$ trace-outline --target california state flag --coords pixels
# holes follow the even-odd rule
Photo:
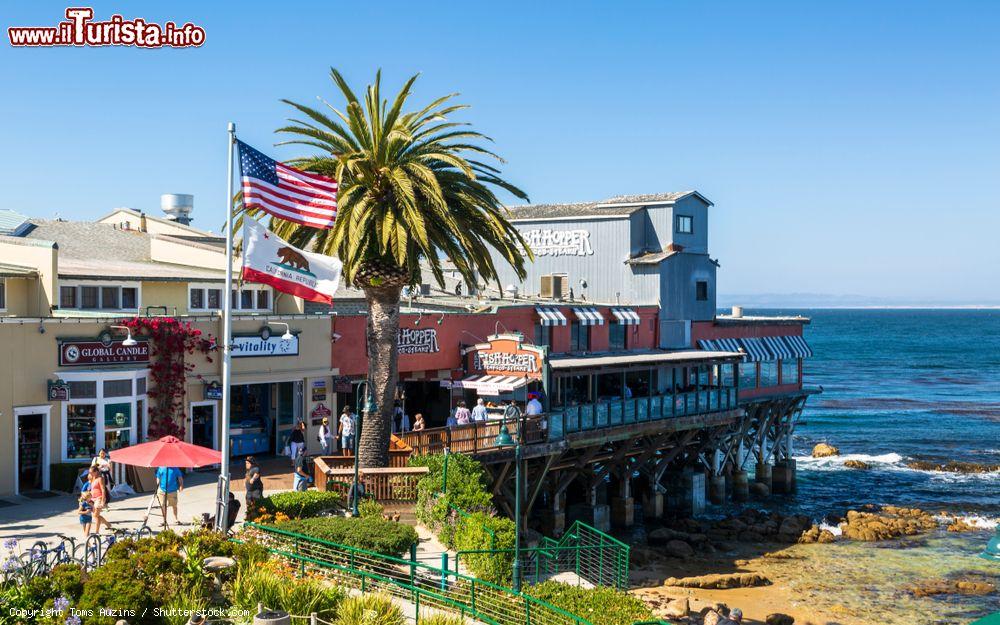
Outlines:
[[[243,237],[244,247],[242,277],[244,281],[267,284],[279,291],[297,296],[309,301],[331,304],[341,277],[342,263],[336,258],[308,252],[293,247],[252,219],[243,217]]]

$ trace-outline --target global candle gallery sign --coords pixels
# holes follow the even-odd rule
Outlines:
[[[126,346],[122,344],[123,339],[112,339],[108,336],[95,340],[78,340],[74,339],[59,341],[58,362],[59,366],[89,366],[135,364],[145,364],[149,362],[149,341],[142,339],[136,339],[136,345]]]

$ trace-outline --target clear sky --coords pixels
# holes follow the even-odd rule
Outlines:
[[[224,218],[225,122],[235,121],[241,138],[282,158],[299,152],[270,147],[288,111],[279,98],[315,103],[317,95],[338,102],[326,70],[336,65],[360,89],[380,66],[390,88],[419,71],[418,101],[456,90],[472,108],[463,117],[496,139],[496,149],[509,161],[504,173],[536,202],[581,201],[619,194],[698,189],[713,201],[710,250],[721,262],[720,293],[825,293],[962,302],[1000,302],[1000,39],[998,2],[509,2],[466,2],[90,2],[100,20],[116,12],[153,21],[191,21],[206,28],[208,42],[200,49],[15,49],[0,43],[0,180],[4,181],[0,206],[38,217],[95,218],[117,205],[158,213],[160,193],[194,193],[196,225],[217,231]],[[66,3],[4,2],[2,26],[53,25],[62,18]]]

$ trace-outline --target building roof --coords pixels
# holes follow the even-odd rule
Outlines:
[[[700,198],[708,205],[713,205],[709,200],[696,191],[689,191],[653,194],[631,195],[621,195],[598,201],[556,204],[534,204],[508,207],[514,220],[526,220],[583,217],[625,217],[650,205],[670,204],[689,196],[694,195]]]
[[[26,278],[37,277],[38,273],[35,268],[5,263],[0,263],[0,278]]]
[[[0,209],[0,234],[7,235],[18,235],[28,225],[28,218],[12,210],[6,209]]]
[[[213,269],[146,260],[117,260],[112,263],[100,260],[68,258],[59,260],[59,276],[63,278],[98,280],[107,280],[166,281],[189,281],[194,280],[212,282],[216,281],[221,282],[225,280],[225,271]]]
[[[601,354],[585,356],[550,357],[549,362],[550,369],[559,370],[627,365],[650,365],[660,363],[676,363],[718,360],[733,360],[742,359],[742,353],[695,350],[672,351],[660,350],[648,350],[648,351],[614,354]]]
[[[117,207],[96,221],[101,222],[120,212],[127,213],[135,217],[145,216],[147,220],[167,224],[173,227],[189,232],[190,236],[201,238],[205,237],[210,238],[225,238],[209,231],[202,230],[173,220],[148,214],[128,207]]]

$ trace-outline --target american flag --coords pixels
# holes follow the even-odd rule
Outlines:
[[[249,208],[259,208],[280,219],[320,229],[329,229],[333,227],[337,212],[336,198],[338,185],[335,179],[290,167],[272,159],[241,141],[237,141],[239,154],[244,205]]]

